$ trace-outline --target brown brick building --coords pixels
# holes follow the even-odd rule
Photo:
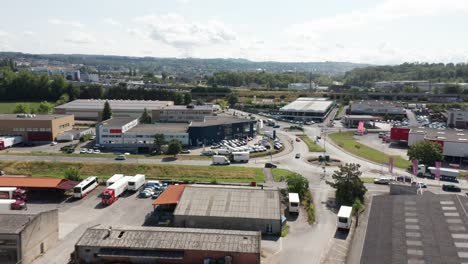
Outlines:
[[[24,142],[49,142],[54,141],[59,134],[72,129],[74,125],[74,115],[40,115],[18,114],[0,114],[0,135],[7,136],[22,136]]]

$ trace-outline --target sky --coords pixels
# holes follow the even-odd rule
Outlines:
[[[0,21],[0,51],[14,51],[32,53],[96,54],[129,56],[219,58],[242,58],[258,61],[285,61],[290,62],[341,61],[377,64],[396,64],[406,62],[468,62],[468,0],[290,0],[286,1],[270,0],[99,0],[61,1],[55,0],[17,0],[2,2]]]

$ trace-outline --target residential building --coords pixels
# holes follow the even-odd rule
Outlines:
[[[183,122],[202,121],[208,116],[213,116],[216,108],[212,105],[172,105],[160,109],[154,110],[152,114],[153,118],[153,121],[168,122]]]
[[[144,110],[146,108],[151,117],[153,110],[157,110],[169,106],[174,105],[174,101],[162,101],[140,100],[105,100],[83,99],[80,99],[55,107],[55,114],[73,114],[77,120],[93,120],[102,121],[102,112],[106,101],[108,101],[112,110],[113,116],[116,117],[124,116],[137,118],[141,117]]]
[[[299,121],[310,121],[323,122],[335,106],[335,102],[326,98],[300,97],[293,102],[281,108],[280,108],[279,112],[270,113],[280,118]]]
[[[202,185],[190,185],[185,187],[176,208],[174,212],[174,224],[179,227],[194,228],[207,228],[237,230],[259,231],[263,234],[275,234],[277,235],[281,233],[281,216],[280,195],[278,189],[267,189],[255,187],[240,187],[224,186]]]
[[[447,117],[448,115],[447,121],[447,125],[448,127],[452,127],[460,129],[468,129],[468,108],[464,108],[466,109],[453,109],[447,110]]]
[[[30,264],[36,259],[58,243],[59,236],[58,235],[59,230],[58,221],[58,209],[46,211],[36,214],[27,214],[18,212],[10,213],[9,211],[0,213],[0,263],[5,264]]]
[[[375,115],[386,116],[384,115],[391,116],[406,116],[405,106],[401,103],[389,101],[371,100],[361,100],[359,101],[351,101],[350,103],[349,114],[354,115]]]
[[[92,227],[87,229],[75,245],[75,263],[81,264],[116,263],[175,263],[184,264],[209,263],[254,264],[260,264],[261,238],[260,232],[183,228],[155,227],[113,227],[109,228],[99,227]]]
[[[41,143],[54,141],[58,135],[73,128],[74,124],[74,115],[46,115],[24,114],[0,114],[0,135],[5,136],[21,136],[23,142],[28,142]]]

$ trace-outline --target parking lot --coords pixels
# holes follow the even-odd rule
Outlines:
[[[376,149],[389,155],[399,155],[403,158],[407,159],[407,150],[408,150],[407,146],[403,146],[398,144],[399,143],[384,143],[382,142],[382,138],[379,138],[379,134],[377,133],[370,133],[360,136],[353,136],[355,137],[357,141],[374,149]]]

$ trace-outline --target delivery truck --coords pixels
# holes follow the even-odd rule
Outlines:
[[[299,213],[299,206],[300,202],[298,193],[289,193],[288,196],[289,199],[288,203],[288,207],[289,213]]]
[[[212,161],[213,165],[229,165],[230,163],[229,159],[225,156],[219,155],[215,155],[213,156],[212,157]]]
[[[113,176],[106,181],[106,186],[108,187],[115,183],[116,182],[124,177],[124,175],[122,174],[114,174]]]
[[[348,231],[351,227],[352,221],[352,207],[348,206],[341,206],[338,213],[337,218],[337,228],[340,229],[348,229]]]
[[[14,187],[0,187],[0,199],[10,199],[27,201],[27,197],[26,190],[20,188]]]
[[[145,175],[143,174],[136,174],[136,175],[132,177],[133,178],[129,180],[128,185],[128,190],[133,191],[138,191],[145,183]]]
[[[460,171],[456,169],[446,168],[439,168],[440,172],[440,181],[458,182],[458,178],[460,174]],[[418,167],[418,171],[417,176],[420,177],[430,178],[431,179],[435,179],[436,169],[435,167],[427,167],[427,169],[425,165],[419,165]]]
[[[233,162],[243,162],[247,163],[248,162],[250,157],[250,153],[246,151],[247,152],[233,152],[231,158]]]
[[[102,204],[107,205],[109,205],[116,201],[127,189],[128,185],[128,178],[124,177],[122,178],[111,185],[104,190],[101,196],[102,198]]]
[[[10,137],[0,137],[0,150],[2,150],[7,148],[11,148],[13,146],[22,142],[22,137],[20,136],[14,136]]]

